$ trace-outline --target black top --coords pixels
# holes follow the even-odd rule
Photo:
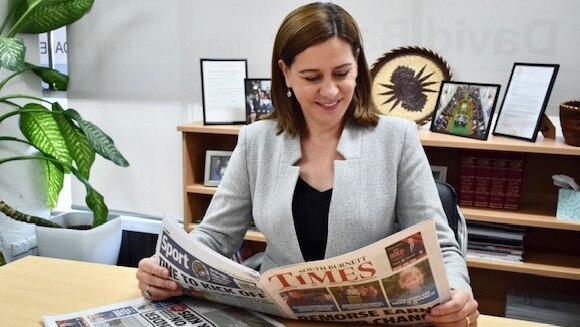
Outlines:
[[[319,260],[324,258],[326,248],[328,233],[328,221],[329,209],[332,193],[332,189],[321,192],[312,187],[299,177],[294,193],[292,205],[292,209],[297,237],[303,257],[307,261]]]

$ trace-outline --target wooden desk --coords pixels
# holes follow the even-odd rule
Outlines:
[[[136,298],[142,296],[137,288],[135,276],[136,269],[132,268],[39,257],[29,256],[0,267],[0,325],[5,326],[18,327],[43,326],[41,319],[42,315],[54,315],[83,310]],[[549,325],[490,316],[482,316],[479,320],[479,327],[537,327]],[[346,324],[303,323],[289,320],[282,320],[289,326],[301,327],[308,326],[338,326],[345,327]]]

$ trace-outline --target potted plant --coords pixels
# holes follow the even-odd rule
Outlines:
[[[39,161],[45,177],[46,203],[52,209],[57,203],[63,184],[65,174],[73,174],[86,188],[86,204],[93,211],[92,224],[93,229],[104,224],[108,218],[108,209],[101,194],[94,189],[89,182],[90,171],[97,154],[122,167],[130,165],[115,146],[113,140],[98,127],[85,119],[74,109],[65,109],[57,102],[47,101],[37,96],[22,94],[5,94],[6,85],[27,74],[34,74],[57,90],[66,90],[68,85],[68,77],[51,68],[41,67],[25,61],[26,46],[19,34],[35,34],[47,32],[75,22],[86,14],[92,7],[94,0],[17,0],[10,3],[3,23],[0,27],[0,70],[10,71],[4,79],[0,81],[0,103],[3,109],[0,114],[0,143],[18,144],[23,150],[21,154],[0,155],[0,168],[27,160]],[[3,201],[3,195],[0,193],[0,211],[10,218],[54,229],[65,227],[51,219],[31,215],[16,209],[10,204]],[[2,125],[11,124],[17,122],[22,136],[6,135]]]

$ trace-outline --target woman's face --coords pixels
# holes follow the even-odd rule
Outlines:
[[[296,56],[291,67],[286,66],[282,60],[278,62],[285,76],[286,85],[291,88],[300,105],[308,128],[316,127],[323,128],[335,127],[341,124],[345,113],[351,103],[356,85],[357,71],[356,59],[353,55],[351,47],[349,43],[338,37],[334,37],[322,43],[309,47]]]

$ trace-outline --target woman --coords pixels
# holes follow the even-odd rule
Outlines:
[[[299,8],[288,15],[280,26],[275,41],[272,59],[272,99],[275,110],[268,118],[242,128],[227,170],[201,224],[190,235],[228,257],[239,247],[252,218],[258,228],[268,239],[262,270],[294,263],[332,257],[349,252],[384,238],[396,231],[395,218],[406,229],[422,220],[434,217],[453,294],[451,300],[434,308],[427,318],[439,326],[475,326],[478,315],[477,303],[472,297],[465,262],[445,217],[425,154],[416,134],[416,124],[407,120],[379,116],[370,99],[370,79],[359,30],[352,17],[340,7],[329,3],[313,3]],[[139,286],[146,296],[158,300],[182,294],[175,283],[167,280],[168,272],[150,259],[142,259],[137,275]]]

